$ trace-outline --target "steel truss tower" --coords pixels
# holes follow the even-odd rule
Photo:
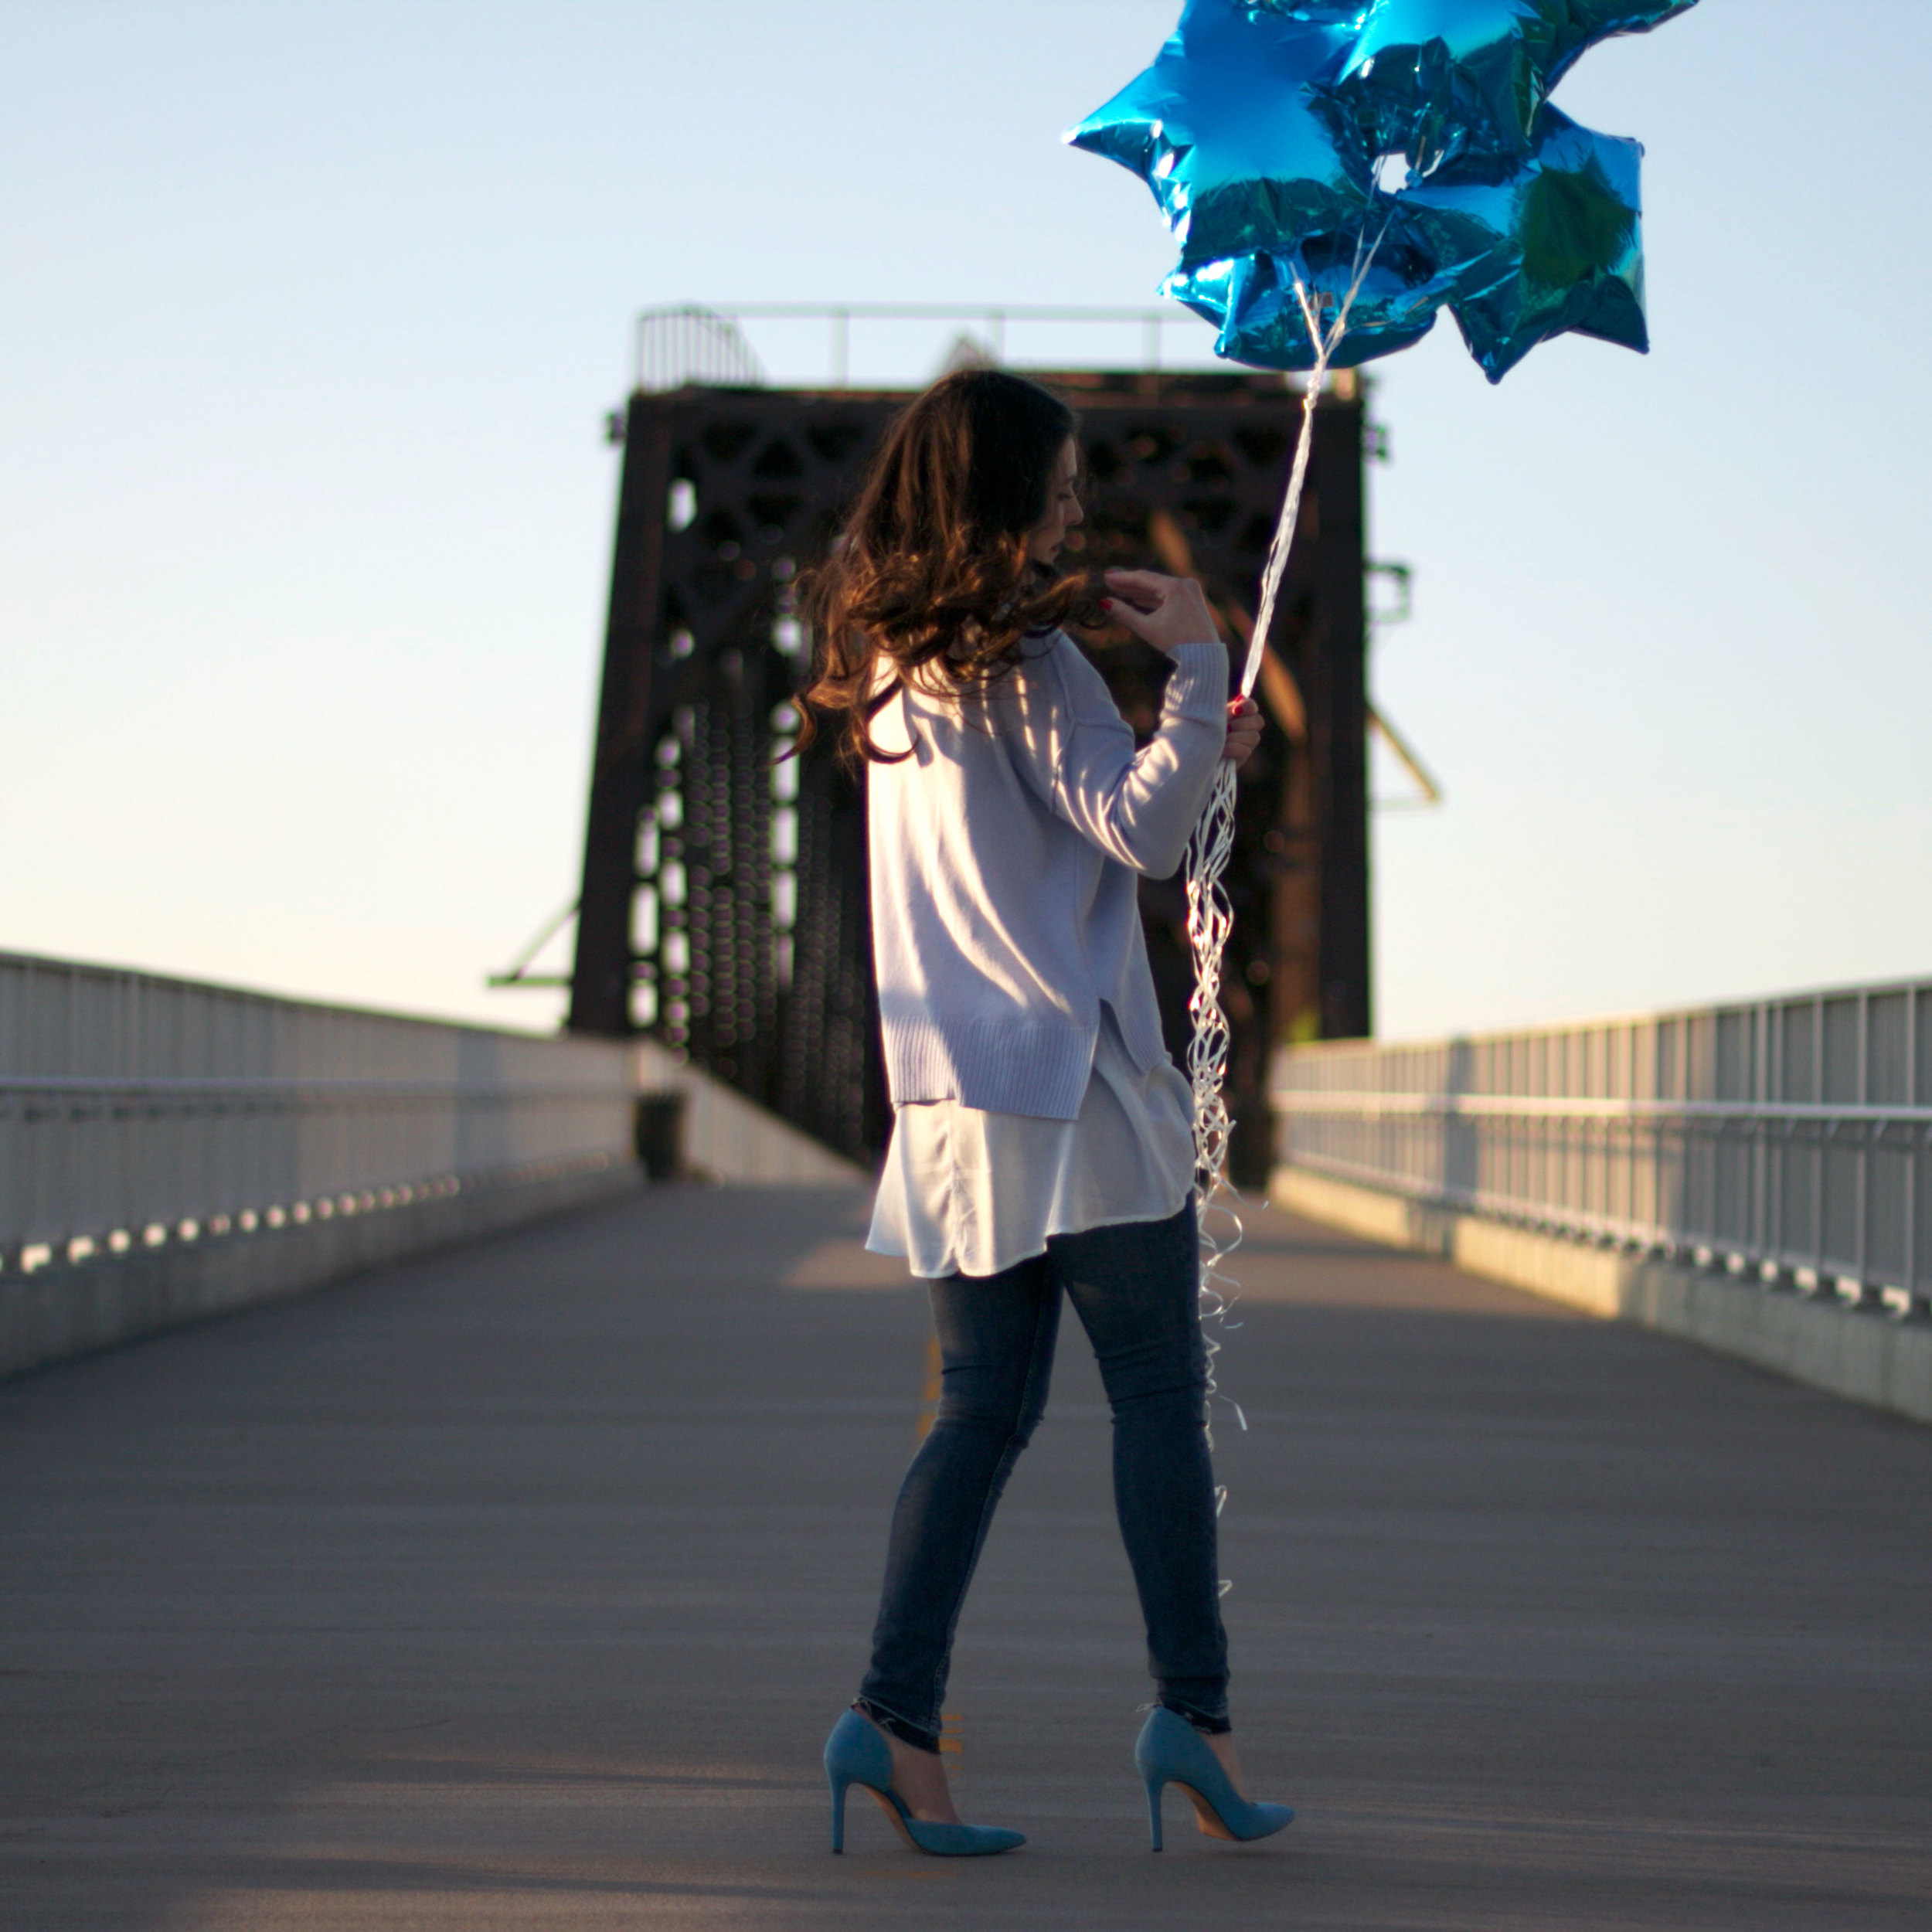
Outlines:
[[[798,575],[825,554],[871,453],[906,393],[696,386],[632,396],[623,423],[624,450],[569,1026],[600,1036],[647,1031],[829,1145],[864,1159],[881,1149],[887,1126],[870,970],[862,794],[828,754],[776,762],[796,730],[788,699],[804,675],[809,647],[793,607]],[[1310,481],[1261,693],[1275,726],[1243,777],[1237,846],[1227,880],[1238,913],[1224,986],[1236,1039],[1230,1099],[1238,1120],[1235,1168],[1251,1176],[1267,1163],[1266,1060],[1281,1039],[1362,1036],[1370,1031],[1362,401],[1345,383],[1319,404]],[[1070,372],[1039,375],[1078,410],[1090,473],[1083,554],[1066,563],[1150,565],[1199,575],[1238,648],[1246,633],[1296,427],[1301,397],[1276,377]],[[1141,896],[1170,1039],[1185,1032],[1188,981],[1177,886],[1149,883]],[[1145,727],[1157,709],[1162,659],[1119,636],[1083,640],[1130,721]]]

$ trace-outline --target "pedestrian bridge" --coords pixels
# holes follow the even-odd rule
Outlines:
[[[1851,1125],[1704,1114],[1693,1074],[1657,1088],[1655,1033],[1574,1051],[1642,1091],[1567,1094],[1570,1046],[1395,1062],[1337,1046],[1293,1060],[1277,1188],[1328,1220],[1252,1210],[1220,1378],[1248,1421],[1216,1420],[1237,1716],[1253,1784],[1302,1810],[1282,1838],[1231,1849],[1178,1831],[1150,1858],[1129,1753],[1147,1684],[1108,1497],[1104,1406],[1071,1334],[1047,1420],[1013,1481],[962,1627],[954,1687],[963,1807],[1031,1835],[1011,1859],[958,1865],[917,1859],[861,1816],[845,1859],[827,1855],[816,1749],[861,1664],[889,1500],[931,1390],[923,1301],[893,1265],[863,1254],[862,1182],[689,1074],[618,1049],[343,1015],[43,961],[0,970],[0,1333],[42,1365],[0,1386],[0,1895],[9,1926],[187,1928],[988,1926],[1917,1928],[1932,1906],[1926,1607],[1932,1592],[1932,1438],[1879,1388],[1855,1399],[1583,1304],[1606,1282],[1689,1308],[1713,1298],[1885,1338],[1896,1395],[1926,1319],[1885,1217],[1922,1142],[1920,1090],[1742,1095],[1760,1108],[1865,1110]],[[641,1185],[629,1158],[632,1094],[677,1079],[704,1165],[786,1182]],[[1853,1039],[1883,1066],[1896,989],[1865,989]]]

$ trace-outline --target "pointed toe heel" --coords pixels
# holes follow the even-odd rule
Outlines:
[[[877,1730],[855,1710],[847,1710],[835,1726],[825,1747],[824,1759],[832,1798],[831,1850],[842,1852],[845,1798],[855,1784],[872,1792],[907,1846],[932,1856],[985,1856],[1010,1850],[1026,1842],[1024,1834],[1010,1829],[923,1821],[913,1818],[892,1787],[890,1750]]]
[[[1294,1809],[1285,1805],[1247,1801],[1238,1794],[1209,1745],[1191,1724],[1165,1708],[1156,1706],[1145,1724],[1135,1747],[1135,1761],[1148,1795],[1151,1850],[1162,1850],[1162,1793],[1169,1782],[1181,1786],[1194,1801],[1205,1825],[1210,1814],[1228,1838],[1249,1842],[1281,1831],[1294,1819]]]

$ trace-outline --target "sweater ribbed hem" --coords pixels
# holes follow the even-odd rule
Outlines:
[[[1092,1023],[1022,1022],[1009,1019],[948,1023],[944,1032],[926,1015],[883,1016],[882,1031],[891,1098],[895,1107],[951,1098],[975,1109],[1061,1120],[1077,1118],[1091,1070],[1098,1029],[1098,1013]]]

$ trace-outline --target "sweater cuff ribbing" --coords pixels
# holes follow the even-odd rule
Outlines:
[[[1228,658],[1224,646],[1217,642],[1180,645],[1170,655],[1173,668],[1165,688],[1162,706],[1165,716],[1183,717],[1194,722],[1220,723],[1225,719],[1228,689]]]

